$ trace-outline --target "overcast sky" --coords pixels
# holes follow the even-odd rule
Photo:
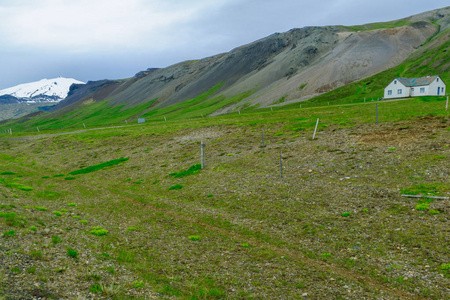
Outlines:
[[[0,89],[45,78],[64,77],[74,78],[83,81],[93,80],[126,78],[150,67],[164,67],[185,60],[198,59],[224,52],[274,33],[307,26],[338,25],[351,25],[394,20],[429,10],[445,7],[444,0],[377,0],[373,1],[353,0],[156,0],[0,0]]]

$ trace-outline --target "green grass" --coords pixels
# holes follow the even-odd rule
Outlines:
[[[196,164],[192,166],[187,170],[185,171],[175,172],[168,175],[175,178],[181,178],[198,173],[201,169],[201,164]]]
[[[5,172],[1,172],[0,175],[16,175],[16,173],[7,171]]]
[[[132,122],[136,122],[138,118],[146,118],[147,121],[164,121],[164,117],[169,120],[176,120],[194,118],[201,118],[202,114],[206,117],[209,114],[221,108],[231,104],[239,102],[253,94],[252,90],[227,98],[221,96],[213,97],[215,92],[224,84],[220,83],[209,90],[192,99],[164,108],[157,107],[157,99],[130,108],[123,105],[119,106],[112,106],[107,99],[104,101],[87,105],[82,105],[74,110],[69,112],[64,109],[54,113],[45,113],[30,120],[22,121],[18,123],[14,120],[4,123],[9,128],[13,128],[14,133],[30,131],[34,132],[37,126],[42,130],[57,130],[62,128],[69,129],[84,129],[83,123],[88,127],[96,126],[119,125],[125,125],[125,120]]]
[[[190,237],[189,235],[189,239],[192,241],[199,241],[200,240],[200,236],[195,235],[191,235]]]
[[[415,207],[416,210],[419,211],[423,211],[428,210],[429,206],[429,203],[425,202],[421,203],[418,203]]]
[[[68,248],[67,251],[67,255],[72,258],[77,259],[78,257],[78,251],[72,248]]]
[[[10,230],[8,231],[3,233],[3,237],[7,238],[14,237],[17,235],[15,231],[14,230]]]
[[[24,185],[20,183],[14,182],[4,182],[4,185],[8,187],[13,187],[23,191],[33,191],[33,187]]]
[[[177,184],[172,186],[168,189],[171,190],[179,190],[183,188],[183,185]]]
[[[62,112],[52,113],[45,113],[32,119],[22,122],[16,124],[13,128],[19,131],[33,131],[34,133],[36,127],[39,127],[41,131],[47,130],[57,130],[61,128],[84,129],[83,123],[88,127],[102,125],[124,124],[124,121],[129,119],[133,120],[137,118],[140,113],[153,105],[155,100],[150,101],[131,108],[127,108],[123,105],[119,106],[111,106],[106,99],[106,101],[95,103],[88,105],[82,105],[69,113],[64,113],[64,108]]]
[[[401,27],[407,25],[411,24],[412,22],[407,21],[403,20],[399,20],[397,21],[381,22],[365,24],[365,25],[346,26],[342,26],[346,29],[352,30],[355,31],[366,31],[380,29],[385,29]]]
[[[54,244],[58,244],[62,242],[63,241],[62,238],[61,238],[58,236],[54,236],[56,235],[52,236],[52,243]]]
[[[223,83],[219,83],[208,91],[203,93],[192,99],[187,100],[181,103],[178,103],[165,108],[153,108],[141,116],[151,121],[164,121],[164,116],[168,120],[176,120],[194,118],[201,118],[202,114],[205,118],[209,114],[214,112],[219,109],[228,105],[239,102],[253,94],[253,92],[249,91],[227,98],[220,96],[211,98],[214,93],[223,85]]]
[[[437,183],[421,183],[413,185],[407,188],[401,189],[401,193],[403,194],[412,195],[431,195],[435,196],[440,194],[439,190],[443,188],[443,183],[439,182],[435,182]]]
[[[85,174],[100,170],[107,167],[120,164],[122,162],[128,161],[129,158],[119,158],[95,165],[91,166],[71,172],[68,174],[73,175]]]

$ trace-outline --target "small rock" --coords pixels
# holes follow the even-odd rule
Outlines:
[[[307,297],[308,295],[308,293],[304,293],[303,292],[302,297]]]

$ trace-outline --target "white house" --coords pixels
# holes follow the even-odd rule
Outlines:
[[[397,98],[413,97],[422,96],[432,96],[445,95],[446,86],[439,76],[431,76],[416,78],[396,78],[385,88],[384,95],[384,99]]]

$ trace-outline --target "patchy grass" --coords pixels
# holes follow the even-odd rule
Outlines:
[[[187,176],[196,174],[197,173],[201,170],[201,164],[196,164],[192,166],[188,169],[189,170],[178,172],[177,172],[169,174],[169,176],[176,178],[182,178]]]
[[[75,259],[79,258],[78,257],[78,251],[74,249],[70,248],[68,248],[67,251],[67,255],[72,258]]]
[[[183,185],[177,184],[172,186],[168,189],[171,190],[179,190],[183,188]]]
[[[95,165],[91,166],[71,172],[68,174],[73,175],[85,174],[100,170],[107,167],[120,164],[122,162],[128,161],[128,158],[119,158]],[[73,177],[69,177],[67,178],[76,179]]]
[[[384,114],[379,126],[374,125],[373,104],[288,110],[149,124],[53,136],[12,140],[0,144],[0,164],[5,171],[11,170],[23,176],[0,176],[0,233],[2,241],[0,252],[0,275],[8,289],[2,296],[12,298],[33,298],[34,283],[57,298],[71,298],[75,292],[84,297],[123,299],[152,297],[190,299],[207,299],[286,298],[301,299],[305,293],[318,299],[337,298],[361,299],[420,298],[445,299],[449,271],[440,267],[449,263],[446,241],[449,225],[449,211],[445,201],[401,197],[402,193],[445,196],[450,195],[450,187],[447,182],[450,121],[440,97],[426,102],[416,99],[378,103]],[[47,174],[64,174],[118,158],[128,157],[127,163],[103,172],[84,173],[75,180],[64,180],[68,175],[44,178]],[[189,167],[199,163],[199,141],[209,144],[205,150],[206,168],[200,172]],[[317,117],[326,125],[311,139]],[[22,191],[8,183],[20,183],[34,188],[32,192]],[[280,178],[280,148],[282,155],[284,177]],[[427,210],[417,211],[416,205],[423,203]],[[265,138],[264,153],[261,146],[261,130]],[[20,276],[10,271],[13,267],[21,270]],[[168,189],[176,184],[183,188],[173,191]],[[14,230],[15,236],[2,236]],[[70,255],[67,249],[73,249],[77,254]]]

